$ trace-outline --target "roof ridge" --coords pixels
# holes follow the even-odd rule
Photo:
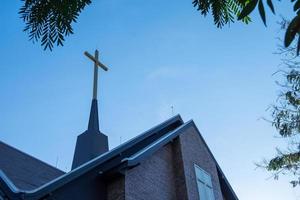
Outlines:
[[[6,143],[1,140],[0,139],[0,143],[1,143],[6,146],[22,154],[35,160],[51,168],[61,172],[65,174],[66,172],[58,168],[57,168],[50,164],[44,161],[29,154]]]

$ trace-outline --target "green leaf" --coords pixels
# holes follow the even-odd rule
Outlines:
[[[259,9],[259,13],[265,26],[266,26],[266,18],[264,6],[262,0],[259,0],[258,9]]]
[[[300,0],[297,0],[295,4],[294,5],[294,11],[297,11],[300,7]]]
[[[255,8],[258,2],[258,0],[251,0],[243,9],[239,16],[238,15],[238,20],[240,20],[249,15]]]
[[[272,0],[267,0],[267,4],[271,10],[274,15],[275,13],[274,4],[273,6]]]
[[[287,29],[285,34],[284,43],[285,47],[287,47],[291,44],[294,39],[296,34],[298,31],[300,27],[300,19],[299,15],[295,17],[294,17],[292,21],[290,23]]]

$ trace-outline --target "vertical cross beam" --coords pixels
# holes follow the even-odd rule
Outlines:
[[[97,95],[98,79],[98,66],[96,62],[94,62],[94,74],[93,89],[93,99],[97,99]],[[98,60],[99,54],[98,50],[95,50],[95,60],[99,61]]]

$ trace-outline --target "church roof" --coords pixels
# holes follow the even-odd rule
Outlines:
[[[97,170],[99,175],[106,179],[123,173],[125,169],[131,168],[139,164],[141,160],[147,157],[166,144],[174,139],[188,128],[192,126],[196,127],[192,120],[188,122],[184,123],[180,116],[177,115],[132,139],[125,143],[107,152],[63,175],[33,190],[21,190],[18,188],[0,171],[0,188],[12,199],[20,199],[21,195],[25,199],[31,199],[29,200],[39,199],[70,182],[92,170]],[[225,177],[219,166],[216,162],[222,188],[226,193],[225,195],[230,199],[238,200],[238,199]],[[201,137],[200,132],[196,129]],[[0,191],[0,197],[1,195],[1,189]]]
[[[17,187],[24,190],[30,190],[39,187],[48,182],[64,174],[64,172],[50,165],[27,154],[1,141],[0,142],[0,168],[13,183]]]

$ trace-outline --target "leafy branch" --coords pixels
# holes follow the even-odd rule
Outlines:
[[[55,43],[58,46],[62,46],[66,36],[68,36],[73,33],[72,23],[77,21],[79,15],[85,7],[85,6],[90,4],[92,0],[21,0],[25,3],[20,9],[19,13],[21,18],[24,20],[25,24],[24,32],[28,32],[30,40],[34,42],[39,41],[44,48],[44,50],[48,49],[52,50]]]
[[[285,47],[289,47],[295,39],[297,35],[298,38],[297,46],[296,50],[296,54],[299,55],[300,49],[300,34],[299,36],[300,30],[300,0],[290,0],[293,5],[293,12],[295,12],[296,16],[291,20],[287,28],[285,33],[284,44]],[[264,24],[266,25],[266,12],[264,6],[263,0],[241,0],[245,5],[241,13],[238,17],[238,20],[241,20],[248,16],[251,12],[252,13],[255,8],[258,7],[258,10]],[[274,15],[275,13],[275,9],[272,0],[266,0],[266,3]]]
[[[300,64],[299,57],[295,56],[295,47],[298,44],[294,43],[288,48],[284,48],[281,44],[278,48],[277,54],[283,57],[282,61],[285,69],[280,71],[283,76],[283,80],[278,85],[280,86],[281,90],[276,104],[272,106],[271,112],[272,120],[270,121],[272,125],[277,131],[280,137],[287,142],[287,147],[283,150],[276,148],[276,156],[275,156],[269,160],[264,160],[262,164],[257,164],[258,167],[261,167],[272,173],[272,175],[276,180],[281,175],[291,174],[293,178],[290,182],[293,187],[300,185],[300,114]],[[283,19],[283,24],[286,22]],[[285,26],[282,28],[285,30]]]
[[[193,0],[193,4],[202,15],[206,16],[211,12],[214,19],[214,22],[218,28],[222,28],[225,24],[228,24],[234,22],[236,16],[240,15],[241,12],[245,5],[241,0]],[[247,24],[251,21],[249,17],[245,16],[242,20],[243,20],[243,22]]]
[[[274,5],[272,0],[194,0],[193,3],[195,7],[199,10],[202,15],[206,16],[210,11],[214,19],[214,22],[218,28],[222,28],[225,24],[229,24],[235,21],[235,17],[243,22],[248,23],[251,21],[249,15],[257,8],[259,12],[261,18],[265,26],[267,25],[266,14],[265,6],[268,7],[272,14],[276,14]],[[290,22],[286,30],[284,42],[284,47],[289,47],[294,40],[298,39],[296,53],[298,56],[300,52],[300,0],[289,0],[293,5],[293,11],[296,15]]]

